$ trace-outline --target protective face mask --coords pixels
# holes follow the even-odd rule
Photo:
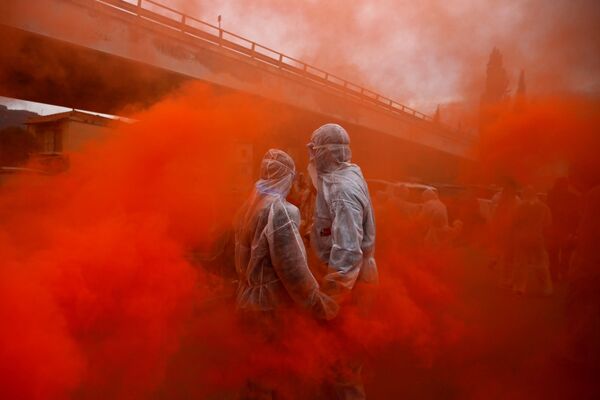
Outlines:
[[[314,188],[318,190],[318,175],[316,167],[313,162],[309,162],[307,170],[311,181],[314,187]]]

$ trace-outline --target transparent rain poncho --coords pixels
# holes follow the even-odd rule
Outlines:
[[[429,227],[440,229],[445,228],[449,226],[447,208],[439,199],[438,195],[433,189],[426,189],[422,195],[424,202],[422,208],[422,212],[425,217]]]
[[[431,189],[427,189],[421,194],[424,201],[421,211],[421,213],[427,229],[424,240],[426,244],[435,245],[441,244],[449,235],[450,229],[448,221],[448,217],[447,208],[439,199],[437,192]]]
[[[284,151],[272,149],[265,154],[261,166],[261,174],[252,193],[240,211],[237,221],[235,255],[237,272],[240,280],[237,298],[238,309],[253,311],[273,311],[295,302],[310,311],[319,318],[330,319],[337,314],[337,306],[331,298],[320,292],[318,284],[308,267],[305,249],[298,230],[300,216],[297,208],[285,200],[292,185],[295,173],[294,162]]]
[[[357,281],[373,284],[378,282],[378,272],[374,257],[375,237],[375,227],[373,211],[367,185],[359,167],[351,162],[350,139],[344,128],[336,124],[326,124],[315,131],[308,146],[312,166],[316,169],[318,177],[316,202],[313,228],[311,234],[311,241],[319,257],[327,266],[327,272],[322,282],[325,292],[339,299],[352,290]]]

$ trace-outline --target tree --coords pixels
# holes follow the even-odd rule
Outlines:
[[[481,134],[485,134],[486,129],[490,124],[494,123],[506,107],[509,91],[508,87],[509,83],[508,76],[503,64],[503,59],[502,55],[498,49],[494,47],[491,53],[487,64],[485,88],[481,98],[479,128]]]
[[[482,104],[492,104],[499,103],[507,99],[509,90],[509,81],[507,73],[503,65],[503,59],[502,55],[498,49],[494,47],[491,53],[487,64],[485,90],[482,96]]]

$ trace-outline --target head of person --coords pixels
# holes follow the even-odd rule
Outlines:
[[[351,161],[350,139],[348,134],[344,128],[337,124],[329,123],[320,127],[312,133],[310,142],[307,145],[309,153],[309,171],[312,166],[318,174],[325,174],[339,169],[343,164]]]
[[[436,191],[430,188],[427,189],[422,192],[422,198],[424,202],[425,202],[438,199],[438,196]]]
[[[260,178],[256,184],[256,189],[259,193],[267,195],[275,195],[285,198],[288,194],[292,186],[296,172],[294,161],[288,154],[281,150],[275,149],[269,149],[262,159],[260,171]]]

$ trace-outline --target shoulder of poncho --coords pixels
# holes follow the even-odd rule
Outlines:
[[[346,167],[332,173],[329,178],[330,197],[328,201],[337,201],[362,202],[368,200],[362,197],[368,196],[368,189],[365,182],[359,167],[354,164],[351,164]]]
[[[284,211],[284,210],[288,212],[289,213],[299,212],[298,208],[293,204],[287,201],[286,199],[282,198],[272,198],[274,199],[270,201],[269,209],[273,210],[273,212]]]

